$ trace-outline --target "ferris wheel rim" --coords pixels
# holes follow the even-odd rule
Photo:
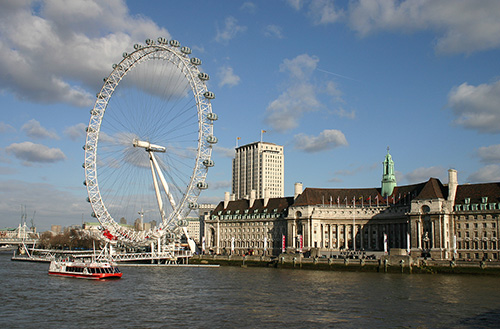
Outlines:
[[[126,243],[137,244],[143,244],[154,238],[158,238],[168,235],[172,225],[176,227],[175,219],[184,216],[197,206],[197,199],[202,190],[206,188],[205,181],[208,169],[214,164],[211,159],[212,145],[217,141],[213,134],[213,122],[216,117],[212,112],[211,101],[214,97],[212,92],[208,91],[205,81],[209,78],[205,73],[201,73],[197,66],[202,62],[194,57],[189,58],[190,50],[186,47],[180,48],[179,42],[171,40],[169,44],[165,38],[158,38],[158,42],[148,39],[145,45],[136,44],[132,53],[124,53],[120,63],[113,65],[113,69],[109,76],[104,79],[104,83],[96,98],[87,130],[86,142],[84,146],[85,152],[85,185],[87,186],[88,198],[93,210],[93,214],[99,221],[108,239],[120,240]],[[121,227],[109,212],[103,199],[99,188],[97,168],[97,154],[99,135],[102,121],[111,97],[122,80],[131,71],[142,62],[157,59],[165,60],[175,65],[188,81],[196,106],[198,121],[198,142],[195,161],[188,185],[175,210],[154,230],[138,232]]]

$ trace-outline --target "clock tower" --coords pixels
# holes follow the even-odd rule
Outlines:
[[[392,195],[394,189],[397,185],[396,178],[394,172],[394,163],[392,157],[389,153],[389,146],[387,152],[385,159],[383,163],[383,167],[382,188],[382,196],[384,197]]]

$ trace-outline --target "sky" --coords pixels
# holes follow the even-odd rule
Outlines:
[[[292,196],[294,182],[302,182],[305,187],[330,188],[381,187],[383,161],[388,147],[394,161],[398,185],[421,183],[434,176],[447,184],[447,169],[457,169],[459,184],[500,181],[500,0],[343,0],[210,1],[34,0],[7,0],[0,3],[0,228],[18,226],[24,213],[42,232],[54,224],[67,226],[93,220],[85,186],[83,167],[85,132],[97,93],[116,62],[137,43],[160,37],[176,40],[192,49],[192,55],[202,60],[202,70],[210,75],[207,87],[216,95],[211,108],[219,117],[213,131],[219,141],[213,152],[214,166],[207,175],[209,189],[200,196],[199,203],[218,203],[231,188],[231,164],[235,146],[259,141],[264,129],[263,140],[285,146],[285,196]]]

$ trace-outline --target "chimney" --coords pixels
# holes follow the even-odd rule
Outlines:
[[[250,208],[252,208],[255,201],[256,195],[256,191],[252,189],[250,194],[249,207]]]
[[[454,204],[456,195],[457,185],[458,187],[457,175],[457,171],[454,169],[449,169],[448,172],[448,187],[449,191],[448,196],[448,201],[452,201],[453,205]]]
[[[229,192],[225,192],[224,197],[224,209],[226,209],[230,200],[230,194]]]
[[[230,199],[230,201],[235,201],[235,194],[231,194]]]
[[[294,186],[294,200],[296,200],[298,196],[302,193],[303,189],[303,184],[299,182],[296,182]]]
[[[270,195],[269,190],[270,189],[266,188],[264,190],[264,207],[267,207],[267,205],[269,201],[270,196],[268,195]]]

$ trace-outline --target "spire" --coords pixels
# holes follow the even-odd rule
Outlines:
[[[383,165],[382,189],[382,196],[388,196],[392,194],[394,189],[397,185],[397,184],[394,172],[394,162],[392,159],[392,157],[389,152],[389,147],[387,147],[387,153],[384,160]]]

